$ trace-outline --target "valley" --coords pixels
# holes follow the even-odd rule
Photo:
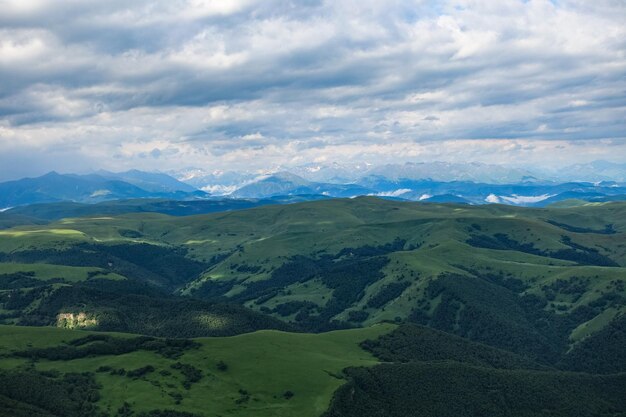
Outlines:
[[[588,407],[581,415],[612,415],[623,406],[615,389],[624,384],[626,335],[626,204],[596,203],[572,207],[524,208],[500,205],[477,206],[391,201],[370,196],[265,206],[225,212],[174,216],[155,212],[147,212],[46,219],[0,230],[0,267],[1,369],[27,379],[51,378],[63,386],[63,375],[85,374],[99,397],[90,404],[65,403],[80,417],[88,408],[112,416],[220,416],[259,415],[310,416],[376,415],[374,410],[386,409],[390,416],[404,416],[405,408],[379,404],[370,379],[387,381],[380,387],[389,397],[406,395],[391,375],[433,375],[432,389],[458,377],[457,386],[479,380],[473,391],[464,391],[475,412],[496,416],[501,407],[481,397],[494,381],[508,388],[492,398],[508,397],[510,410],[525,408],[536,391],[545,391],[549,404],[586,400]],[[43,416],[58,415],[17,392],[0,393],[15,410],[39,409]],[[139,335],[156,340],[126,352],[116,338],[133,339]],[[446,415],[436,403],[420,403],[426,415]],[[603,386],[604,400],[595,401],[589,386]],[[565,377],[569,390],[544,388]],[[566,408],[555,406],[551,415],[569,415]],[[186,372],[198,381],[183,386]],[[95,338],[82,342],[71,342],[87,335]],[[228,365],[224,373],[217,368],[220,361]],[[570,397],[578,389],[589,394]]]

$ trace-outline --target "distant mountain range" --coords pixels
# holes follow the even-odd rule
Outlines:
[[[136,170],[130,170],[125,172],[115,173],[103,170],[96,171],[96,175],[107,179],[126,182],[152,193],[175,193],[179,192],[188,193],[195,193],[199,190],[191,185],[180,181],[169,175],[162,173],[153,173]]]
[[[314,163],[293,167],[279,167],[261,174],[249,172],[221,171],[208,171],[198,168],[192,168],[171,172],[171,175],[184,182],[206,191],[217,193],[228,194],[241,187],[269,175],[274,175],[278,173],[290,173],[309,181],[319,183],[345,184],[354,183],[369,176],[383,176],[391,180],[406,179],[418,180],[429,179],[442,182],[459,181],[469,181],[499,184],[504,183],[513,183],[536,180],[537,174],[527,170],[503,167],[503,166],[478,163],[451,163],[443,162],[413,163],[409,162],[402,164],[373,165],[366,163],[336,163],[320,164]]]
[[[542,183],[565,182],[600,182],[605,181],[626,182],[626,164],[598,161],[585,164],[579,164],[560,169],[547,169],[539,170],[533,169],[511,168],[500,165],[471,162],[467,163],[436,162],[374,165],[366,163],[314,163],[293,167],[280,167],[263,173],[253,172],[219,171],[209,171],[198,168],[191,168],[169,173],[179,180],[214,194],[230,194],[248,184],[260,181],[270,176],[279,174],[284,176],[288,173],[314,183],[349,184],[362,183],[367,177],[383,177],[390,180],[430,180],[438,182],[452,182],[456,181],[495,184]]]
[[[169,173],[174,177],[180,181],[214,195],[228,195],[244,185],[248,183],[253,182],[259,177],[258,173],[227,171],[222,171],[218,170],[210,171],[197,168],[189,168],[182,170],[176,171]]]
[[[539,182],[525,182],[514,184],[493,184],[464,181],[443,182],[431,180],[391,179],[387,177],[370,175],[355,183],[343,184],[312,182],[290,173],[282,172],[277,174],[261,177],[256,181],[243,186],[229,196],[236,198],[263,198],[279,196],[307,194],[312,195],[319,194],[331,197],[352,197],[362,195],[369,195],[406,200],[430,202],[444,202],[474,204],[496,203],[521,206],[543,206],[567,199],[576,199],[586,201],[600,201],[623,200],[626,196],[626,184],[611,182],[592,183],[584,182],[551,183]]]
[[[206,198],[208,194],[165,174],[148,173],[133,170],[121,173],[102,171],[92,174],[84,175],[51,173],[35,178],[26,178],[14,181],[0,183],[0,208],[4,208],[39,203],[66,201],[92,203],[109,200],[136,198],[163,198],[185,200],[183,199]]]
[[[66,201],[82,203],[96,203],[111,200],[157,198],[174,200],[221,199],[250,199],[255,200],[280,198],[287,201],[296,197],[300,200],[327,197],[342,198],[369,195],[392,199],[442,203],[488,204],[493,203],[522,206],[544,206],[572,199],[570,203],[626,200],[626,164],[617,164],[604,161],[596,161],[589,164],[576,165],[557,172],[539,174],[528,170],[507,168],[502,166],[476,163],[456,164],[442,162],[391,164],[376,166],[368,164],[312,164],[260,174],[251,172],[221,171],[207,171],[195,168],[169,173],[151,173],[134,170],[118,173],[101,170],[88,175],[49,173],[40,177],[0,183],[0,209],[31,204]]]
[[[626,182],[626,163],[614,163],[606,161],[595,161],[585,164],[576,164],[557,171],[548,171],[542,175],[554,181],[585,181],[598,182],[605,181]]]
[[[536,174],[527,170],[474,162],[470,163],[452,163],[435,161],[431,162],[375,165],[367,164],[309,164],[288,170],[311,181],[324,182],[356,182],[363,178],[370,176],[383,176],[391,180],[408,179],[418,180],[429,179],[442,182],[459,181],[466,181],[490,183],[514,183],[536,179]]]
[[[315,195],[323,195],[333,197],[351,197],[371,194],[373,190],[357,184],[318,183],[309,181],[294,174],[287,172],[280,172],[275,174],[261,177],[255,181],[245,185],[229,195],[236,198],[260,198],[284,195],[298,195],[302,194]]]

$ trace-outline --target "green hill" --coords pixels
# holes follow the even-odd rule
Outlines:
[[[526,358],[504,350],[494,348],[480,343],[472,342],[467,339],[426,327],[414,325],[403,325],[374,340],[367,340],[360,344],[362,348],[371,352],[383,362],[398,362],[402,363],[420,361],[445,361],[449,360],[478,366],[502,369],[529,369],[546,370],[550,369]]]
[[[0,386],[0,403],[13,401],[14,417],[29,416],[29,410],[35,406],[53,416],[97,416],[94,408],[109,415],[138,415],[120,412],[125,406],[136,413],[154,410],[172,410],[191,413],[195,416],[319,416],[328,408],[333,392],[344,383],[342,369],[352,366],[370,366],[377,363],[377,359],[357,346],[361,341],[378,336],[392,329],[392,325],[380,325],[365,329],[347,330],[316,335],[264,331],[232,337],[194,339],[181,347],[180,339],[169,347],[158,340],[138,341],[135,336],[114,334],[105,338],[107,334],[49,328],[0,326]],[[74,390],[93,393],[80,400],[67,393]],[[79,381],[71,380],[77,373],[83,377]],[[90,348],[90,354],[86,356],[79,352]]]
[[[0,326],[0,395],[1,415],[24,417],[32,415],[51,416],[174,416],[178,417],[239,416],[403,416],[413,415],[444,416],[450,415],[575,416],[621,416],[626,408],[623,395],[626,374],[598,375],[557,371],[537,364],[517,355],[424,327],[385,324],[363,329],[343,330],[319,334],[310,334],[263,331],[231,337],[187,339],[157,339],[129,334],[92,332],[41,327]]]
[[[450,416],[469,417],[473,416],[496,417],[505,415],[515,417],[606,417],[625,416],[626,404],[623,388],[626,384],[626,374],[603,376],[583,374],[521,370],[496,370],[451,362],[432,363],[385,364],[370,368],[353,368],[348,371],[351,381],[339,389],[329,410],[323,417],[363,417],[386,416],[393,417],[420,416],[439,417]]]
[[[202,300],[237,303],[282,320],[309,332],[373,324],[384,320],[412,321],[549,362],[591,333],[600,331],[615,317],[625,312],[626,203],[610,203],[568,208],[531,209],[497,205],[479,206],[396,202],[367,197],[354,199],[310,202],[196,216],[176,217],[153,213],[64,219],[45,225],[16,227],[0,231],[0,259],[3,263],[48,264],[89,268],[160,288],[167,294],[191,296]],[[58,277],[62,280],[39,292],[54,292],[72,280]],[[11,290],[26,294],[31,289]],[[25,309],[37,310],[34,304]]]
[[[89,415],[94,407],[110,416],[136,416],[156,410],[175,410],[170,416],[209,415],[322,415],[378,415],[401,416],[411,407],[428,415],[444,415],[448,402],[455,411],[460,399],[474,415],[543,415],[620,416],[624,409],[615,387],[623,387],[626,297],[626,203],[606,203],[568,207],[530,208],[399,202],[368,197],[265,206],[245,210],[179,217],[154,212],[68,218],[41,225],[23,225],[0,230],[0,322],[6,324],[51,327],[3,327],[0,337],[0,378],[23,380],[24,391],[0,391],[0,405],[11,412],[38,415]],[[113,338],[71,342],[86,334],[52,327],[122,332]],[[48,386],[60,402],[30,401],[29,387]],[[131,334],[184,339],[139,339]],[[82,392],[87,402],[61,393]],[[411,389],[433,402],[410,397]],[[187,338],[231,335],[188,342]]]

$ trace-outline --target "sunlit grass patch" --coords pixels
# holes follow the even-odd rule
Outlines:
[[[19,237],[28,237],[32,235],[48,235],[71,236],[86,236],[86,234],[80,231],[72,229],[39,229],[37,230],[10,230],[0,231],[0,236]]]

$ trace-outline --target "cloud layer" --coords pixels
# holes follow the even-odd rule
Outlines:
[[[618,0],[515,1],[461,0],[452,1],[376,0],[178,0],[172,1],[0,0],[0,178],[39,173],[48,169],[71,170],[140,168],[161,170],[195,166],[234,169],[251,169],[318,161],[465,160],[520,164],[570,163],[596,159],[626,160],[626,4]]]

